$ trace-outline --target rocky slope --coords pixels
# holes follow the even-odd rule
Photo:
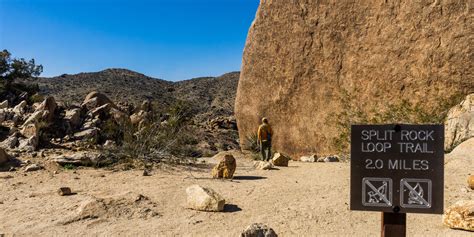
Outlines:
[[[305,153],[331,153],[348,147],[349,124],[371,122],[439,123],[449,108],[474,89],[473,68],[473,28],[472,5],[467,1],[402,2],[398,1],[336,1],[332,2],[267,0],[261,1],[255,20],[250,29],[245,48],[235,108],[241,142],[245,145],[245,138],[255,132],[261,117],[268,117],[275,130],[274,145],[276,149],[295,156]]]
[[[124,102],[131,103],[138,105],[145,100],[149,100],[157,106],[167,106],[172,104],[177,100],[182,100],[188,102],[190,106],[197,109],[197,114],[210,114],[207,112],[212,112],[212,114],[229,116],[233,114],[233,108],[237,86],[239,78],[239,72],[233,72],[225,74],[219,77],[205,77],[176,82],[172,82],[146,76],[136,72],[124,69],[107,69],[99,72],[81,73],[72,75],[64,74],[58,77],[29,79],[25,82],[32,84],[38,84],[41,94],[48,96],[54,96],[58,102],[69,103],[80,103],[87,94],[92,91],[98,91],[105,94],[113,101],[117,103]]]

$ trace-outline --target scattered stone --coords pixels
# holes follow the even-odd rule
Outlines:
[[[38,136],[34,136],[26,139],[20,139],[18,149],[21,151],[26,151],[31,152],[35,151],[38,145],[39,141],[39,140]]]
[[[8,162],[9,160],[9,156],[6,151],[2,148],[0,148],[0,166]]]
[[[70,165],[81,166],[97,166],[109,164],[111,163],[111,160],[107,158],[103,155],[99,153],[91,152],[77,152],[77,153],[65,155],[65,154],[57,156],[53,158],[52,157],[52,161],[57,163],[62,166],[70,164]]]
[[[467,183],[468,181],[468,186],[470,189],[474,190],[474,175],[470,175],[468,178]]]
[[[58,190],[58,194],[61,196],[66,196],[71,195],[73,194],[70,188],[68,187],[60,187]]]
[[[236,169],[236,161],[234,157],[230,154],[224,154],[224,156],[218,154],[213,158],[220,160],[218,164],[214,166],[214,167],[211,172],[212,177],[215,178],[222,178],[229,179],[233,178],[233,175]]]
[[[100,130],[98,128],[94,127],[78,132],[77,131],[74,135],[74,137],[81,140],[88,139],[93,139],[97,137],[99,133]]]
[[[275,153],[272,160],[273,165],[278,166],[282,166],[287,167],[289,162],[290,158],[280,153]]]
[[[339,156],[335,155],[330,155],[332,156],[322,157],[318,158],[317,162],[339,162],[340,160]]]
[[[36,164],[31,164],[25,167],[25,172],[29,172],[36,171],[43,169],[44,168]]]
[[[211,211],[216,212],[223,211],[225,203],[225,199],[219,194],[213,190],[209,188],[202,187],[198,185],[192,185],[186,189],[187,197],[187,208],[202,211]]]
[[[271,162],[263,161],[255,161],[254,164],[254,168],[258,170],[271,170],[273,168],[273,164]]]
[[[474,200],[460,200],[453,205],[446,209],[443,216],[443,223],[447,226],[454,229],[461,229],[470,231],[474,231]]]
[[[0,109],[4,109],[8,108],[9,105],[8,100],[4,100],[4,101],[0,103]]]
[[[94,92],[90,92],[85,98],[81,106],[84,107],[85,107],[89,110],[99,107],[106,104],[110,104],[112,107],[116,108],[115,104],[109,99],[106,95],[96,91],[92,91]]]
[[[13,108],[13,112],[18,115],[20,115],[24,114],[27,104],[28,103],[24,100],[22,101],[17,105]]]
[[[64,119],[68,120],[71,126],[75,128],[80,126],[82,121],[81,120],[81,109],[77,108],[69,110],[68,109],[65,113],[65,115]]]
[[[300,159],[301,162],[316,162],[318,159],[317,155],[312,155],[310,156],[302,156]]]
[[[249,226],[242,232],[240,236],[243,237],[276,237],[278,236],[273,229],[264,224],[260,223],[254,223]]]
[[[18,136],[17,138],[16,134],[14,134],[12,135],[0,143],[0,147],[6,149],[11,148],[9,149],[16,147],[18,144]]]
[[[460,104],[455,106],[449,110],[445,124],[445,150],[450,150],[463,141],[471,137],[474,137],[474,93],[467,96]]]
[[[142,176],[151,176],[150,171],[148,169],[144,169],[143,172]]]

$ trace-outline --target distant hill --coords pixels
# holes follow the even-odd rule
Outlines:
[[[157,104],[166,106],[173,103],[177,100],[182,100],[187,101],[196,109],[199,114],[206,115],[229,115],[233,114],[233,108],[240,72],[231,72],[218,77],[205,77],[175,82],[149,77],[143,74],[125,69],[107,69],[99,72],[80,73],[71,75],[65,74],[57,77],[29,79],[28,83],[38,84],[41,94],[54,96],[57,101],[67,103],[81,103],[85,96],[91,91],[97,90],[104,93],[116,102],[127,102],[137,104],[141,103],[144,99],[149,99]]]

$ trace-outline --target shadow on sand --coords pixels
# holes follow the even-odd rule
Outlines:
[[[228,212],[230,213],[235,212],[242,211],[242,209],[236,205],[232,204],[225,204],[224,208],[224,212]]]
[[[235,176],[234,175],[233,180],[254,180],[267,179],[266,177],[258,176]]]

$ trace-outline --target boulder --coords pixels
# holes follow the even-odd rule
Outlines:
[[[310,156],[302,156],[300,159],[301,162],[316,162],[318,159],[317,155],[312,155]]]
[[[474,200],[460,200],[453,205],[446,209],[443,216],[443,223],[447,226],[454,229],[461,229],[470,231],[474,231]]]
[[[75,128],[80,126],[82,121],[81,116],[81,109],[77,108],[73,108],[75,109],[67,110],[65,113],[65,115],[64,120],[65,118],[68,122],[69,120],[70,125]]]
[[[112,161],[103,155],[99,153],[91,152],[76,152],[78,153],[68,154],[59,155],[57,156],[52,158],[52,161],[55,162],[60,165],[64,166],[65,165],[88,166],[98,166],[110,164]]]
[[[42,169],[44,168],[36,164],[29,164],[31,165],[26,166],[24,170],[26,171],[24,172],[28,172],[37,171]]]
[[[255,169],[260,170],[269,170],[273,168],[273,164],[271,162],[263,161],[255,161],[253,165]]]
[[[99,134],[99,129],[95,127],[94,127],[78,132],[74,133],[74,137],[77,139],[83,140],[92,139],[96,139]]]
[[[10,149],[16,147],[18,144],[18,138],[16,134],[13,134],[6,139],[0,143],[0,147],[6,149]]]
[[[46,117],[44,117],[45,120],[49,122],[52,122],[54,119],[55,113],[57,106],[57,104],[54,98],[55,97],[49,96],[41,103],[37,109],[39,111],[48,111],[48,113]]]
[[[142,110],[138,111],[140,112],[135,113],[130,116],[130,120],[133,126],[134,125],[139,125],[141,122],[146,121],[147,116],[148,118],[148,113]]]
[[[30,138],[34,136],[38,136],[39,135],[39,131],[38,126],[34,123],[30,123],[26,125],[25,125],[21,131],[21,134],[27,138]]]
[[[20,139],[18,149],[21,151],[25,151],[32,152],[36,150],[39,143],[39,137],[37,136],[33,136],[25,139]]]
[[[468,181],[468,186],[470,189],[474,190],[474,175],[470,175],[468,178],[467,183]]]
[[[276,237],[278,236],[273,229],[264,224],[260,223],[254,223],[249,226],[242,232],[240,236],[243,237]]]
[[[187,198],[187,208],[202,211],[209,211],[216,212],[223,211],[225,203],[225,199],[219,194],[213,190],[209,188],[202,187],[198,185],[193,185],[186,188]]]
[[[280,153],[275,153],[272,159],[272,161],[273,165],[278,166],[283,166],[287,167],[289,162],[290,158]]]
[[[97,117],[101,118],[105,118],[109,117],[110,111],[111,109],[111,105],[109,104],[105,104],[103,105],[93,109],[88,112],[88,116],[89,116],[93,118]]]
[[[339,162],[340,160],[339,156],[335,155],[331,155],[331,156],[322,157],[318,158],[317,162]]]
[[[8,108],[9,105],[8,100],[4,100],[4,101],[0,103],[0,109],[4,109]]]
[[[28,118],[23,124],[23,126],[25,126],[32,123],[37,123],[43,119],[43,118],[47,118],[49,116],[49,112],[45,110],[38,110],[31,114]]]
[[[471,137],[474,137],[474,94],[470,94],[459,104],[450,109],[447,115],[445,123],[445,150],[451,150],[455,146]]]
[[[106,104],[110,104],[111,107],[116,108],[117,108],[115,104],[104,94],[96,91],[92,91],[94,92],[90,92],[85,98],[82,104],[82,107],[84,107],[88,110],[91,110],[98,107],[102,106]]]
[[[0,148],[0,166],[8,162],[10,157],[9,156],[6,151],[2,148]]]
[[[422,119],[421,114],[444,109],[444,104],[456,97],[474,91],[472,72],[472,16],[465,13],[473,11],[469,0],[451,1],[432,1],[431,5],[423,1],[380,1],[376,0],[350,1],[286,1],[266,0],[261,2],[248,33],[243,55],[241,71],[235,102],[235,110],[241,147],[247,149],[246,138],[256,132],[262,117],[267,117],[273,129],[272,148],[294,157],[317,150],[319,155],[339,152],[340,142],[349,131],[351,123],[363,122],[363,118],[378,118],[381,123],[388,122],[383,115],[393,108],[400,108],[408,103],[421,112],[403,118],[405,123],[419,123]],[[345,148],[349,140],[342,140]]]
[[[233,175],[236,169],[236,161],[234,157],[230,154],[227,154],[223,155],[217,154],[214,158],[219,160],[219,163],[213,167],[211,174],[213,178],[224,178],[229,179],[233,178]]]
[[[13,108],[13,112],[18,115],[22,115],[24,114],[26,109],[27,103],[24,99],[23,101],[22,101],[17,105]]]

